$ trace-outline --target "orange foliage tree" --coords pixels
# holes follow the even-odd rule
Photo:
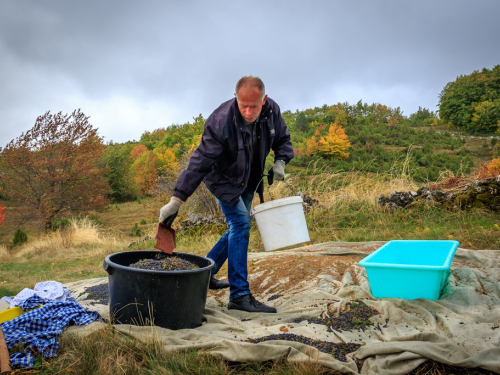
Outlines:
[[[159,175],[159,161],[157,155],[152,151],[147,151],[139,156],[135,161],[132,167],[135,182],[140,186],[141,193],[144,195],[150,193],[153,186],[157,180]]]
[[[101,139],[84,114],[76,109],[71,115],[59,113],[55,114],[48,112],[37,118],[33,128],[7,144],[3,150],[0,160],[0,177],[2,181],[2,193],[19,205],[15,212],[21,220],[38,220],[45,223],[45,230],[50,229],[54,218],[69,213],[84,213],[102,207],[108,203],[106,195],[109,191],[109,186],[104,176],[106,172],[105,168],[98,168],[99,160],[103,153],[104,146]]]
[[[158,160],[159,173],[162,175],[169,176],[177,175],[179,172],[178,170],[180,166],[180,162],[177,160],[175,152],[171,149],[165,147],[165,146],[161,146],[154,149],[154,152]]]
[[[325,155],[331,156],[335,156],[339,158],[349,158],[349,153],[345,151],[350,147],[350,143],[348,140],[343,128],[336,121],[330,125],[328,133],[324,136],[320,138],[319,142],[320,146],[320,151]]]
[[[351,146],[348,138],[343,129],[339,124],[337,119],[335,119],[334,123],[330,125],[326,134],[322,134],[325,128],[324,124],[319,126],[312,137],[306,140],[305,145],[305,154],[310,155],[321,154],[327,156],[341,158],[348,158],[349,154],[346,150]]]
[[[132,158],[134,161],[138,159],[141,156],[148,151],[148,149],[145,145],[141,144],[140,144],[136,146],[130,151],[130,154]]]
[[[319,150],[320,146],[318,140],[318,139],[320,135],[319,130],[317,129],[312,137],[306,140],[304,154],[310,156],[317,154]]]
[[[500,175],[500,158],[494,158],[488,163],[481,165],[478,169],[475,175],[476,180],[477,179],[484,179],[489,178],[496,177]]]
[[[2,225],[5,219],[5,214],[4,216],[3,211],[7,208],[5,207],[0,205],[0,225]]]
[[[500,158],[495,158],[488,164],[488,168],[497,176],[500,175]]]

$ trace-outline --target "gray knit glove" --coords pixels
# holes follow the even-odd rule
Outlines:
[[[273,167],[274,177],[275,180],[280,181],[284,180],[285,173],[284,172],[285,162],[284,162],[280,160],[276,160]]]
[[[176,217],[179,209],[182,202],[183,201],[178,198],[172,196],[170,202],[162,207],[160,210],[159,222],[160,222],[164,224],[169,228],[171,227],[172,223]]]

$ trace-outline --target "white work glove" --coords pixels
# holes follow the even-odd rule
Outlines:
[[[284,176],[285,174],[284,172],[285,162],[280,160],[276,160],[273,167],[274,179],[275,180],[280,181],[284,180]]]
[[[179,209],[182,202],[183,201],[178,198],[172,196],[170,202],[162,207],[160,210],[159,222],[165,224],[166,227],[169,228],[171,227],[172,223],[176,217]]]

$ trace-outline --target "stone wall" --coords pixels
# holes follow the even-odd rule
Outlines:
[[[401,192],[393,191],[389,197],[381,196],[377,197],[378,204],[392,211],[407,208],[416,203],[425,202],[441,206],[452,209],[470,209],[474,207],[488,209],[494,211],[500,211],[500,175],[495,178],[490,178],[480,181],[473,181],[460,188],[447,188],[433,187],[432,189],[427,186],[421,188],[417,191]]]

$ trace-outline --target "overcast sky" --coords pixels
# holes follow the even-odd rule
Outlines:
[[[69,113],[80,107],[105,141],[123,142],[140,139],[142,133],[162,127],[189,122],[200,113],[206,118],[219,104],[233,97],[235,83],[243,75],[258,75],[265,81],[267,93],[285,110],[295,111],[340,102],[374,102],[400,108],[407,117],[421,106],[436,111],[439,93],[446,83],[455,80],[457,76],[500,64],[500,1],[496,0],[343,1],[251,0],[224,1],[156,0],[133,1],[73,0],[0,0],[0,147],[33,126],[37,116],[47,111]]]

